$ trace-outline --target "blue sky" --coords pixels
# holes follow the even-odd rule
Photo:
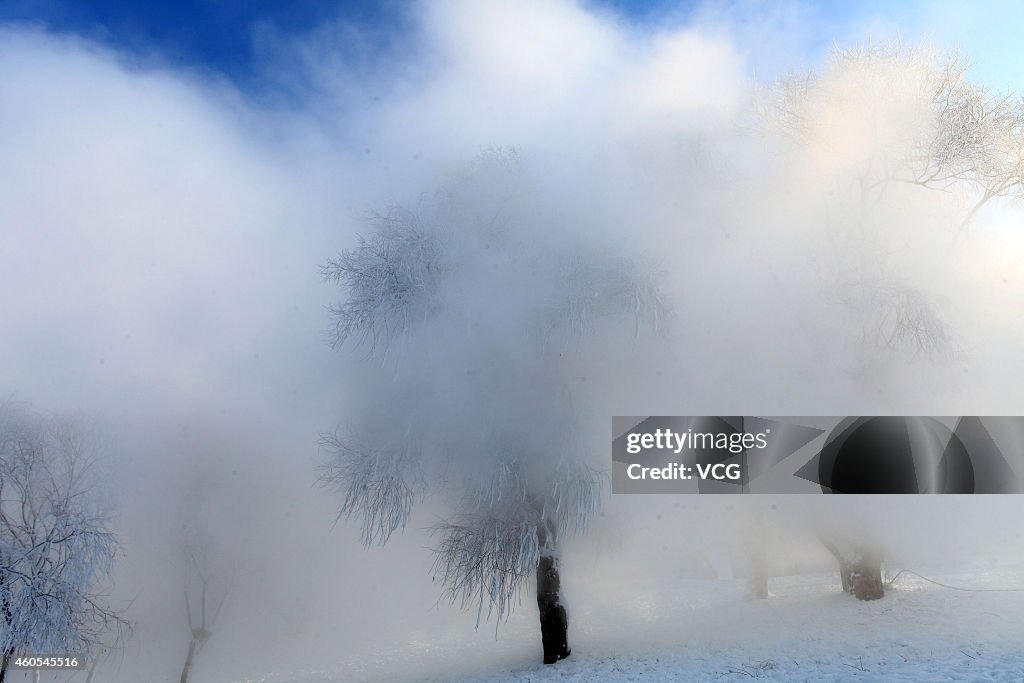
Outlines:
[[[30,24],[55,33],[80,35],[109,46],[144,65],[156,63],[223,74],[244,89],[268,88],[264,65],[268,57],[262,37],[270,33],[277,39],[299,39],[326,25],[345,24],[368,37],[372,59],[373,44],[404,43],[415,29],[413,15],[416,5],[402,0],[289,0],[181,0],[174,2],[143,0],[5,0],[0,3],[0,23]],[[798,64],[814,59],[833,40],[844,41],[871,35],[928,38],[942,45],[960,45],[970,53],[980,75],[1000,88],[1022,84],[1023,51],[1016,47],[1024,31],[1024,3],[1011,0],[968,2],[945,0],[919,0],[895,3],[870,0],[862,2],[824,1],[773,3],[766,0],[738,0],[699,2],[688,0],[592,0],[583,4],[600,13],[613,12],[621,21],[643,30],[656,31],[660,26],[690,22],[703,17],[723,18],[740,32],[747,16],[761,21],[767,11],[787,7],[791,44],[767,46],[777,54],[758,53],[755,62],[785,60]]]
[[[357,0],[339,3],[310,0],[189,0],[155,2],[142,0],[10,0],[0,3],[0,21],[33,24],[56,33],[81,35],[123,51],[143,60],[157,60],[177,65],[219,71],[238,81],[244,82],[254,78],[258,57],[254,37],[260,27],[270,26],[285,35],[304,35],[322,23],[339,18],[362,26],[398,31],[403,9],[397,3]]]

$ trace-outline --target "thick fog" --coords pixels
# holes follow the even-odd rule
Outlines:
[[[503,377],[526,371],[530,360],[444,325],[424,325],[383,363],[350,343],[331,348],[329,308],[346,293],[321,277],[321,265],[375,230],[368,216],[399,205],[446,227],[452,252],[469,264],[444,295],[506,350],[535,344],[534,311],[557,307],[561,290],[535,273],[558,274],[563,255],[621,257],[655,279],[671,315],[636,333],[631,316],[600,322],[600,334],[584,334],[557,367],[589,465],[607,469],[611,415],[1024,415],[1021,204],[997,196],[955,237],[971,196],[893,183],[870,221],[870,234],[856,237],[857,181],[872,158],[898,158],[931,131],[912,70],[899,60],[865,76],[830,63],[827,45],[790,60],[785,46],[808,46],[798,10],[706,10],[684,21],[670,15],[657,27],[628,25],[609,11],[567,2],[413,4],[403,39],[371,52],[357,27],[331,23],[297,41],[266,29],[261,40],[270,92],[243,91],[223,77],[123,55],[89,41],[23,25],[0,28],[0,359],[0,392],[43,413],[73,413],[103,433],[122,551],[107,597],[136,623],[135,633],[102,667],[103,680],[177,681],[189,639],[184,602],[184,543],[200,541],[209,549],[213,593],[226,593],[222,612],[195,668],[195,680],[241,680],[274,671],[325,670],[414,677],[426,667],[457,671],[456,642],[503,662],[502,631],[446,603],[431,575],[430,528],[457,504],[442,491],[414,509],[406,529],[380,548],[361,545],[358,520],[336,520],[341,498],[319,485],[320,435],[385,404],[398,420],[409,408],[400,393],[414,382],[430,384],[433,397],[466,397],[463,367],[515,356],[523,364],[495,370]],[[599,518],[562,551],[567,592],[578,603],[601,591],[612,623],[617,609],[634,609],[628,581],[685,574],[707,563],[727,577],[748,518],[767,520],[772,571],[832,571],[831,558],[815,539],[823,526],[872,530],[894,568],[1019,559],[1024,547],[1024,505],[1018,496],[857,498],[613,496],[607,491]],[[842,286],[866,273],[926,301],[944,340],[936,354],[893,343],[866,294]],[[773,134],[764,94],[777,77],[809,69],[821,72],[821,87],[802,101],[805,138]],[[470,413],[512,416],[532,401],[552,401],[543,382],[524,387]],[[896,33],[866,20],[834,31],[843,49]],[[498,148],[518,152],[512,179],[486,165]],[[452,440],[468,416],[461,400],[438,421]],[[476,260],[496,209],[505,240]],[[527,596],[507,627],[537,619]],[[932,35],[937,55],[955,47],[941,30]],[[420,659],[403,662],[411,642]]]

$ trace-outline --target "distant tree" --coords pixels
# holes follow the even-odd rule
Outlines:
[[[223,609],[234,586],[239,566],[230,540],[217,532],[229,512],[221,506],[232,498],[226,490],[230,479],[221,460],[209,453],[198,451],[183,458],[178,470],[182,476],[178,517],[182,520],[180,546],[183,574],[182,594],[185,619],[189,630],[189,643],[180,674],[180,683],[188,683],[196,666],[198,656],[207,648]]]
[[[906,359],[951,360],[957,355],[956,331],[944,319],[929,286],[981,209],[997,198],[1024,198],[1024,99],[1013,93],[998,93],[968,80],[968,62],[958,53],[939,54],[928,48],[891,42],[831,51],[822,69],[782,79],[766,90],[760,101],[764,130],[788,142],[790,150],[818,169],[819,178],[831,178],[833,190],[825,199],[830,219],[824,223],[835,255],[829,287],[859,327],[865,368],[887,355]],[[833,538],[824,541],[840,565],[843,587],[862,600],[882,598],[881,549],[869,542],[841,544]],[[935,219],[929,218],[931,234],[895,239],[908,206],[920,212],[939,200],[946,209]],[[933,270],[912,276],[902,257],[918,257],[922,251]]]
[[[100,471],[101,452],[84,427],[72,420],[40,417],[11,402],[0,405],[0,654],[0,682],[4,681],[10,661],[16,654],[72,653],[85,658],[105,646],[118,643],[131,627],[121,613],[105,604],[100,589],[109,578],[118,552],[118,541],[108,527],[109,510]]]
[[[230,580],[217,587],[217,594],[211,594],[214,573],[208,555],[207,546],[193,540],[184,549],[185,572],[184,597],[185,614],[189,628],[191,638],[180,677],[180,683],[188,683],[195,657],[208,641],[228,595],[231,584]]]
[[[351,389],[377,407],[348,418],[343,428],[324,436],[324,480],[342,493],[340,516],[359,518],[363,543],[382,544],[407,523],[414,503],[431,491],[442,494],[453,514],[435,526],[435,571],[452,603],[476,610],[478,625],[484,617],[507,618],[524,584],[535,582],[545,664],[569,656],[568,615],[562,595],[559,552],[567,535],[584,531],[599,505],[605,477],[584,443],[572,387],[586,378],[588,341],[614,345],[624,326],[627,333],[617,348],[625,349],[642,327],[656,327],[667,311],[656,286],[656,274],[631,260],[562,239],[552,206],[541,206],[529,190],[522,161],[514,150],[490,150],[440,193],[436,207],[425,213],[396,208],[368,220],[373,231],[324,266],[323,276],[342,287],[346,297],[333,309],[335,345],[351,341],[380,362],[365,369]]]

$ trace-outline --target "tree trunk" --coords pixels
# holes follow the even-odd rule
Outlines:
[[[180,683],[188,683],[188,678],[193,661],[195,652],[196,643],[195,639],[191,639],[187,655],[180,678]]]
[[[3,652],[2,659],[0,662],[0,683],[3,683],[6,679],[7,671],[11,656],[13,655],[13,647]]]
[[[554,543],[549,544],[549,532],[554,537],[554,532],[541,524],[538,529],[538,541],[541,551],[541,556],[536,570],[537,580],[537,599],[541,629],[544,664],[552,664],[571,655],[568,644],[568,618],[567,611],[561,600],[561,586],[557,558],[554,554]]]
[[[13,622],[13,614],[9,600],[9,593],[5,590],[3,599],[0,605],[0,612],[2,612],[5,628],[9,631]],[[4,650],[0,659],[0,683],[4,683],[6,679],[7,671],[10,660],[14,652],[13,644],[9,649]],[[5,572],[0,572],[0,585],[6,585],[7,577]]]
[[[537,595],[543,647],[543,660],[545,664],[552,664],[571,655],[567,640],[568,622],[567,611],[561,602],[560,587],[560,578],[556,558],[549,555],[542,555],[537,568]]]
[[[884,585],[882,580],[881,571],[882,553],[876,549],[869,547],[862,547],[857,549],[854,560],[850,566],[849,579],[854,596],[861,600],[869,601],[879,599],[884,596]]]

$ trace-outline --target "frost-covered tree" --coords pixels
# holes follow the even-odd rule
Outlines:
[[[960,355],[955,332],[942,310],[942,293],[935,289],[957,246],[983,208],[998,198],[1013,200],[1024,197],[1024,100],[1016,94],[998,93],[969,80],[968,62],[958,53],[941,54],[927,47],[891,42],[833,50],[820,70],[784,78],[766,90],[761,100],[761,121],[771,135],[786,142],[789,153],[802,160],[821,187],[831,188],[822,196],[821,224],[832,257],[823,268],[833,303],[843,307],[861,356],[856,374],[866,381],[881,376],[884,362],[951,361]],[[863,600],[882,597],[881,552],[873,543],[841,543],[833,537],[826,543],[840,564],[844,588]]]
[[[106,603],[100,591],[109,577],[118,553],[118,542],[108,526],[108,507],[99,468],[100,451],[86,428],[72,420],[41,418],[16,404],[0,404],[0,653],[0,683],[4,680],[10,659],[18,653],[72,653],[87,658],[95,649],[118,642],[130,627],[125,618]]]
[[[357,518],[365,544],[382,544],[409,522],[412,505],[429,492],[440,494],[452,513],[435,527],[435,573],[452,602],[475,611],[478,625],[484,618],[506,619],[527,584],[535,585],[545,663],[569,657],[568,615],[562,593],[559,553],[567,536],[584,531],[599,505],[604,484],[604,445],[586,441],[577,393],[596,357],[616,348],[626,362],[641,328],[657,328],[667,309],[658,292],[656,274],[636,261],[573,239],[579,228],[530,186],[524,162],[514,150],[491,150],[447,183],[432,206],[417,212],[396,208],[368,220],[371,232],[324,266],[323,276],[342,287],[344,299],[332,309],[335,344],[350,342],[367,354],[349,389],[364,399],[337,431],[324,437],[324,480],[342,493],[340,516]]]

